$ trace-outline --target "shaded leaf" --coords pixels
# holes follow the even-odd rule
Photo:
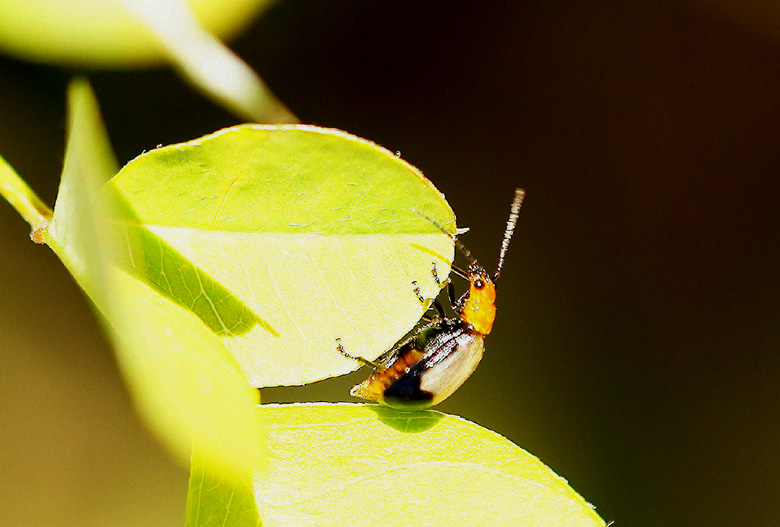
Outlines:
[[[167,298],[195,314],[214,333],[221,336],[240,335],[250,331],[254,326],[259,325],[276,334],[269,324],[261,319],[227,289],[213,279],[158,236],[140,224],[129,208],[125,206],[121,226],[122,236],[126,242],[119,249],[123,268],[129,271]],[[116,203],[125,203],[121,197],[117,197]]]

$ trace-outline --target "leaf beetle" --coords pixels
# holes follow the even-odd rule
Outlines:
[[[457,390],[475,370],[483,355],[485,337],[491,332],[496,313],[496,281],[500,276],[525,192],[516,188],[500,250],[496,271],[492,276],[477,261],[470,252],[454,235],[450,235],[457,249],[470,262],[465,271],[452,265],[452,272],[468,280],[470,288],[456,301],[452,282],[447,278],[448,298],[455,317],[446,317],[440,303],[434,299],[432,305],[438,313],[433,318],[423,317],[426,322],[413,331],[409,337],[401,341],[384,355],[378,363],[347,353],[339,338],[336,349],[344,356],[375,368],[368,379],[354,386],[349,393],[356,397],[375,401],[400,410],[419,410],[439,404]],[[424,217],[442,231],[447,232],[437,222],[420,213]],[[432,273],[435,281],[440,284],[434,263]],[[417,298],[424,302],[415,283]]]

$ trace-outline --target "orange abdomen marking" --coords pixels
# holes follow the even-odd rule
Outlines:
[[[350,392],[353,396],[374,400],[378,400],[384,393],[387,388],[408,372],[410,368],[422,358],[423,354],[420,350],[412,347],[408,347],[401,350],[399,354],[392,358],[371,374],[368,379],[352,388]]]

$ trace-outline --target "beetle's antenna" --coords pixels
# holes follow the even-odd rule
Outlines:
[[[505,258],[511,239],[513,235],[521,206],[526,193],[523,189],[517,188],[515,191],[515,196],[511,206],[510,212],[502,242],[498,261],[495,273],[493,277],[493,281],[496,281],[500,276],[504,263]]]
[[[469,250],[458,240],[456,236],[446,231],[443,226],[419,210],[413,209],[413,212],[421,216],[432,224],[445,234],[449,236],[454,243],[456,248],[468,259],[470,264],[478,264],[477,260],[473,256]]]

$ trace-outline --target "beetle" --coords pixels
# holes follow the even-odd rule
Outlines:
[[[465,272],[453,265],[452,272],[470,281],[468,290],[456,301],[452,282],[447,278],[448,298],[455,317],[446,317],[440,303],[435,299],[432,304],[438,313],[434,318],[422,317],[426,322],[417,328],[410,337],[401,341],[384,355],[383,359],[377,363],[348,353],[337,338],[337,350],[344,356],[374,368],[369,378],[353,387],[349,393],[356,397],[376,401],[381,404],[401,410],[418,410],[437,405],[454,393],[476,369],[483,355],[485,338],[491,332],[496,313],[496,282],[500,276],[525,192],[516,188],[503,238],[495,273],[491,276],[477,261],[466,247],[453,235],[448,233],[459,252],[470,262]],[[443,232],[444,228],[433,220],[421,214]],[[440,284],[434,263],[432,273],[435,281]],[[413,283],[419,301],[424,302],[417,286]]]

